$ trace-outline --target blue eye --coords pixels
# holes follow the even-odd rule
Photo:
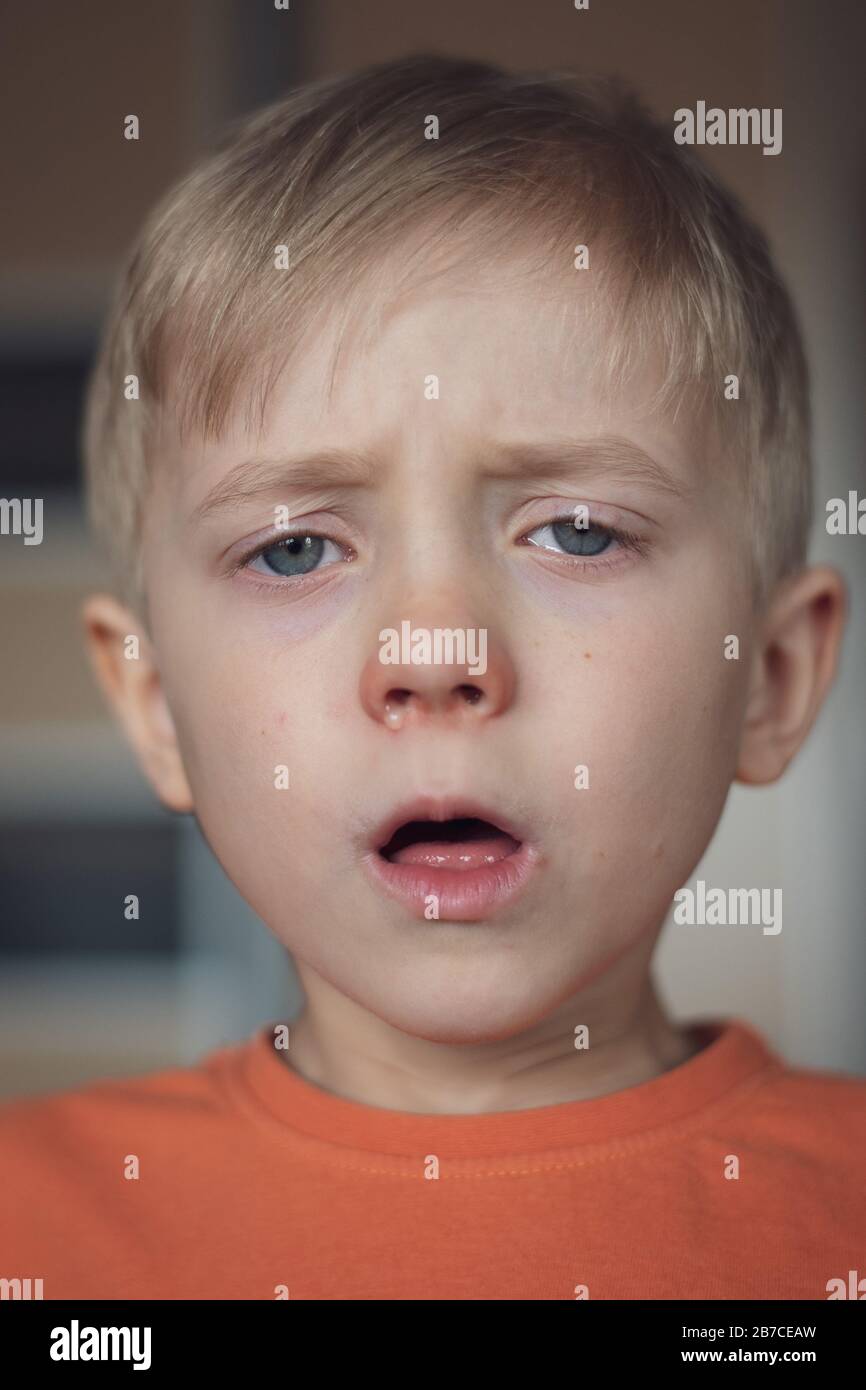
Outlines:
[[[323,567],[322,561],[329,548],[336,553],[327,563],[342,559],[341,548],[328,538],[314,534],[298,534],[280,538],[260,548],[248,561],[248,568],[257,573],[262,573],[284,578],[301,578],[319,568]],[[256,568],[257,561],[262,561],[262,567]]]
[[[566,554],[578,557],[592,558],[602,554],[609,549],[614,541],[622,539],[621,535],[610,528],[593,524],[583,527],[575,526],[573,519],[569,517],[546,523],[527,535],[526,539],[532,544],[549,549],[556,548],[547,540],[533,540],[532,535],[548,533],[556,544],[562,547]]]

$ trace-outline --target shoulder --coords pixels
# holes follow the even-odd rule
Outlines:
[[[780,1060],[773,1076],[761,1090],[761,1105],[755,1108],[762,1124],[791,1151],[824,1160],[829,1163],[856,1167],[866,1150],[866,1079],[836,1071],[797,1065]]]
[[[40,1156],[53,1163],[81,1147],[93,1152],[103,1146],[112,1146],[125,1135],[130,1141],[146,1130],[151,1135],[170,1132],[184,1119],[218,1110],[223,1103],[217,1075],[219,1064],[235,1048],[226,1048],[210,1053],[195,1065],[169,1067],[138,1075],[90,1082],[78,1087],[0,1101],[0,1157],[7,1179],[16,1159],[29,1165],[39,1162]]]

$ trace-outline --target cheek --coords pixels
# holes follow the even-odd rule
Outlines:
[[[289,894],[295,912],[312,914],[322,881],[318,868],[326,857],[328,827],[333,823],[321,805],[321,788],[329,788],[328,747],[314,731],[308,708],[309,684],[285,661],[247,665],[238,649],[229,654],[210,653],[207,661],[183,661],[171,672],[178,692],[176,723],[181,750],[193,794],[196,818],[214,855],[255,912],[270,925],[279,921]],[[298,871],[298,863],[318,866],[313,873]]]
[[[281,660],[239,641],[218,639],[212,626],[208,636],[185,634],[183,642],[164,644],[163,678],[168,694],[182,756],[199,817],[242,814],[248,818],[272,813],[280,767],[287,767],[290,788],[292,768],[305,737],[303,698],[305,685],[302,674],[287,661],[284,648]]]
[[[704,623],[693,629],[682,626],[655,629],[651,635],[633,633],[620,669],[612,669],[612,680],[604,683],[603,702],[607,725],[614,721],[624,759],[637,780],[642,769],[652,767],[654,779],[686,787],[714,776],[732,778],[744,689],[742,663],[725,661],[721,636]]]
[[[703,852],[722,810],[735,771],[745,693],[746,653],[737,661],[725,661],[723,617],[709,605],[698,614],[684,611],[664,619],[625,622],[616,616],[577,638],[569,633],[568,656],[556,672],[550,662],[537,687],[537,698],[543,702],[548,785],[560,787],[557,811],[574,830],[569,839],[595,857],[617,863],[624,869],[658,873],[657,862],[674,858],[668,870],[675,878]],[[587,768],[588,788],[575,786],[575,767]]]

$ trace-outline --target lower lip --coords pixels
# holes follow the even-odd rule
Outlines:
[[[367,856],[364,862],[374,882],[390,896],[404,905],[413,916],[422,920],[481,921],[514,900],[523,889],[538,865],[539,855],[535,848],[522,843],[516,851],[497,861],[465,869],[456,869],[417,864],[391,862],[375,852]]]

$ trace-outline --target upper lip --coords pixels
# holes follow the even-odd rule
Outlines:
[[[411,821],[436,821],[443,822],[458,818],[474,818],[487,821],[521,843],[527,837],[524,828],[495,809],[471,797],[455,794],[439,796],[427,795],[420,796],[395,808],[374,830],[368,842],[368,848],[376,852],[386,846],[398,828]]]

